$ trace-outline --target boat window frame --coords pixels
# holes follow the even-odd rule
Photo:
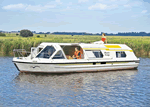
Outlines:
[[[105,56],[101,50],[85,50],[85,52],[87,56],[88,59],[101,59]],[[102,57],[96,57],[96,54],[95,56],[94,52],[98,52],[102,54]],[[91,51],[93,53],[94,57],[89,57],[89,54],[88,56],[87,51]]]
[[[31,54],[31,59],[33,59],[38,53],[37,52],[38,48],[36,47],[31,47],[31,51],[30,56]],[[34,55],[35,55],[35,56],[34,57]]]
[[[96,58],[92,50],[85,50],[86,55],[88,59],[95,59]],[[91,52],[93,55],[93,57],[89,57],[88,53],[87,52],[87,51]]]
[[[127,57],[127,55],[125,51],[116,51],[115,54],[116,52],[116,58],[125,58]],[[121,54],[121,52],[122,52],[126,55],[122,57]],[[118,55],[117,57],[117,53],[120,53],[120,57]]]
[[[38,50],[37,50],[39,54],[44,48],[42,47],[39,47],[38,46]],[[40,50],[39,51],[40,48],[42,49]]]
[[[44,46],[42,50],[37,54],[35,58],[38,58],[49,59],[52,57],[53,57],[54,53],[57,51],[55,47],[52,45],[47,45],[45,46]],[[55,51],[53,52],[49,58],[40,57],[36,57],[47,47],[49,47],[47,46],[53,47]]]
[[[55,60],[66,59],[64,52],[61,50],[57,50],[59,51],[55,51],[51,58],[51,59]],[[61,59],[57,58],[59,59],[52,59],[56,56],[55,55],[60,51],[64,58],[59,58]]]
[[[62,51],[64,55],[65,59],[70,60],[80,60],[85,59],[85,53],[82,47],[78,44],[70,44],[68,45],[60,45]],[[72,59],[68,58],[68,54],[65,53],[67,52],[63,49],[66,47],[72,47],[73,48],[78,47],[78,48],[81,53],[81,59],[73,59],[72,56],[74,55],[70,56],[70,54],[69,57],[72,57],[70,58]],[[82,52],[81,50],[82,48]],[[74,53],[74,52],[73,51],[73,53]]]
[[[106,51],[104,53],[105,56],[110,56],[110,52]]]
[[[96,59],[98,58],[103,58],[104,56],[101,50],[94,50],[93,53],[94,54]],[[95,52],[99,52],[99,56],[101,57],[97,57],[94,53]],[[102,57],[101,56],[102,54]]]

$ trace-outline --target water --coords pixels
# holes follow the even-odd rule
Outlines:
[[[9,106],[18,107],[67,107],[65,106],[72,107],[76,106],[89,107],[98,107],[96,106],[105,107],[122,107],[122,106],[126,107],[130,106],[131,107],[150,107],[150,59],[146,58],[141,58],[140,64],[137,70],[113,71],[107,72],[87,73],[83,73],[65,74],[61,75],[39,74],[31,74],[19,73],[15,67],[12,62],[12,57],[0,57],[0,107],[11,107]]]

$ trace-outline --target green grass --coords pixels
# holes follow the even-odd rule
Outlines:
[[[34,34],[34,36],[32,37],[27,37],[29,38],[17,36],[16,35],[15,33],[7,34],[6,32],[6,37],[0,37],[0,55],[3,56],[13,56],[13,49],[25,49],[29,51],[31,47],[35,47],[39,44],[43,42],[50,42],[67,43],[78,43],[80,42],[87,43],[101,40],[101,36],[93,35],[94,36],[88,35],[84,36],[80,35],[73,35],[75,36],[67,35],[47,35],[47,37],[45,37],[45,34]],[[130,36],[107,36],[107,39],[108,43],[115,44],[125,44],[129,46],[129,47],[133,49],[134,53],[139,57],[150,57],[150,37],[134,36],[136,37]],[[41,36],[37,38],[37,35],[39,35]]]

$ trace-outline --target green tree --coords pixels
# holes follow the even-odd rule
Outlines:
[[[0,36],[7,36],[5,34],[0,32]]]
[[[20,32],[20,36],[25,37],[29,37],[33,36],[33,33],[29,30],[21,30]]]

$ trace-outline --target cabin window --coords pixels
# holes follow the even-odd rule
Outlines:
[[[103,58],[103,55],[101,51],[92,51],[88,50],[90,51],[86,51],[87,56],[90,58]]]
[[[104,52],[105,56],[110,56],[110,52]]]
[[[40,47],[38,51],[38,53],[44,48],[42,48]]]
[[[126,56],[125,52],[123,51],[119,51],[117,52],[116,53],[116,58],[125,58]]]
[[[61,50],[57,52],[53,58],[54,59],[65,59],[65,58]]]
[[[80,46],[76,45],[67,46],[65,45],[61,45],[61,47],[63,50],[67,59],[84,59],[84,55],[83,50]],[[75,56],[75,48],[77,48],[79,52],[78,56],[80,57],[76,58]]]
[[[95,58],[95,56],[93,52],[94,51],[86,51],[87,56],[90,58]]]
[[[39,58],[45,58],[49,59],[54,52],[55,52],[55,48],[52,46],[45,46],[47,47],[43,49],[37,56]]]
[[[103,56],[102,52],[100,51],[93,51],[94,54],[96,58],[102,58]]]

